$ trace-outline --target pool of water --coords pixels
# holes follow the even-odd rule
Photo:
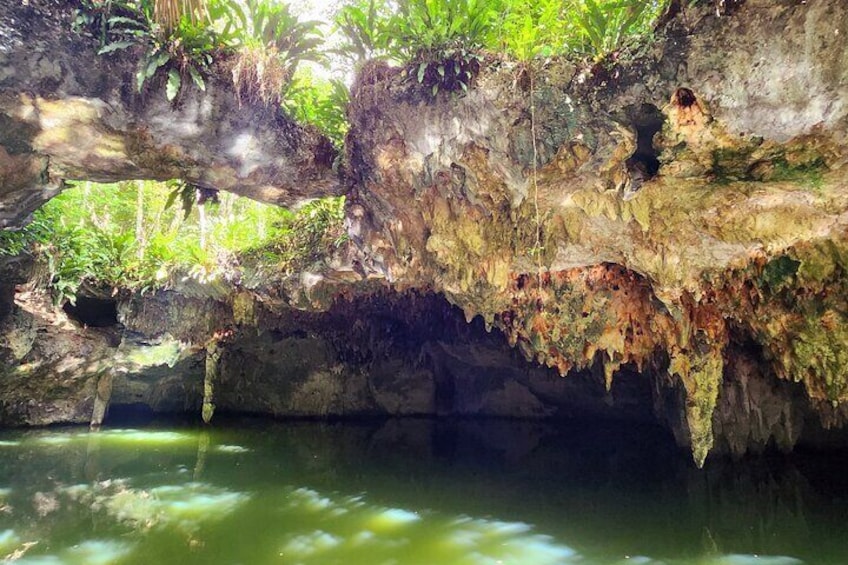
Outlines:
[[[506,421],[412,420],[357,423],[274,422],[259,420],[218,421],[212,429],[188,425],[157,425],[140,428],[109,428],[94,434],[80,428],[0,432],[0,558],[20,564],[327,564],[712,564],[848,564],[848,465],[844,454],[760,457],[733,464],[715,459],[700,471],[658,430],[623,426],[556,425]]]

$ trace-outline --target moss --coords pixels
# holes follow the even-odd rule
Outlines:
[[[843,313],[827,310],[822,317],[814,319],[805,319],[803,325],[796,329],[796,336],[791,345],[792,359],[791,374],[795,381],[805,381],[812,397],[825,398],[831,401],[840,402],[848,400],[848,319]]]
[[[823,188],[824,182],[824,174],[827,169],[823,159],[819,156],[815,156],[792,163],[785,156],[774,161],[772,173],[762,180],[775,181],[794,181],[814,191],[819,191]]]
[[[233,295],[232,302],[233,319],[236,324],[249,325],[256,325],[256,311],[254,298],[252,294],[248,292],[238,292]]]
[[[771,290],[776,291],[787,285],[791,284],[801,264],[802,263],[785,255],[775,258],[767,263],[758,281],[760,286],[765,285]]]
[[[804,245],[795,252],[800,262],[798,276],[800,284],[807,286],[813,285],[817,286],[832,280],[840,273],[844,273],[848,268],[848,242],[833,240],[823,240]]]
[[[136,346],[132,346],[122,352],[124,361],[129,363],[137,367],[146,367],[166,365],[172,368],[180,358],[185,349],[179,341],[167,337],[162,339],[160,343],[155,345]]]

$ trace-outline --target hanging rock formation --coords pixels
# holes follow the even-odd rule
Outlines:
[[[848,399],[844,272],[848,196],[848,10],[836,1],[802,5],[749,1],[729,19],[693,10],[680,14],[641,59],[588,66],[553,60],[535,68],[494,60],[485,65],[468,96],[442,94],[434,98],[394,71],[375,66],[362,72],[354,91],[348,152],[355,193],[351,201],[351,232],[365,250],[361,261],[397,285],[430,285],[466,312],[501,330],[528,358],[558,369],[562,375],[602,362],[609,387],[621,366],[664,372],[669,384],[682,384],[689,443],[701,463],[713,445],[713,417],[724,378],[734,362],[730,343],[752,343],[774,375],[802,383],[828,422],[842,422],[840,403]],[[634,175],[636,161],[657,175]]]

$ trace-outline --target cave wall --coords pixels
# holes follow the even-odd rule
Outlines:
[[[394,71],[376,64],[362,72],[354,89],[347,154],[355,189],[349,197],[350,234],[362,251],[361,264],[396,285],[427,284],[463,309],[469,319],[477,315],[501,330],[526,358],[557,369],[563,376],[602,361],[608,386],[623,365],[667,374],[671,386],[684,391],[689,445],[700,462],[714,445],[713,420],[733,355],[731,342],[737,329],[763,349],[765,372],[802,384],[828,425],[842,426],[840,416],[825,416],[825,403],[837,408],[847,399],[844,290],[848,160],[848,40],[843,32],[848,20],[844,3],[833,1],[800,4],[751,0],[724,17],[699,8],[685,8],[637,58],[623,53],[598,65],[550,59],[531,69],[499,58],[486,61],[467,97],[441,93],[435,98]],[[656,176],[645,175],[633,162],[655,157]]]
[[[119,320],[111,327],[89,327],[51,303],[44,293],[19,284],[13,310],[0,325],[0,426],[93,422],[98,396],[106,402],[108,415],[200,415],[210,358],[215,364],[214,392],[210,399],[217,417],[228,414],[252,414],[291,418],[363,418],[396,416],[485,417],[571,422],[591,428],[611,420],[664,425],[684,448],[689,446],[685,390],[665,372],[622,367],[608,391],[603,363],[560,377],[557,371],[526,361],[497,329],[488,331],[480,317],[468,324],[461,310],[436,295],[411,291],[404,293],[385,292],[361,298],[339,299],[326,313],[269,309],[265,305],[187,296],[172,291],[143,296],[124,295],[116,298]],[[754,344],[735,345],[712,418],[716,452],[738,456],[772,447],[790,449],[800,442],[820,445],[827,432],[800,384],[783,381],[766,372]],[[831,434],[827,441],[844,441]]]
[[[203,396],[203,380],[211,342],[220,352],[213,402],[219,412],[264,414],[283,417],[428,416],[484,416],[518,418],[566,418],[585,417],[652,421],[650,382],[635,372],[608,393],[600,371],[586,371],[564,380],[553,371],[529,364],[507,346],[500,332],[487,332],[479,320],[469,326],[460,311],[436,295],[388,294],[337,303],[327,314],[289,310],[285,312],[258,312],[253,324],[236,323],[228,304],[209,299],[190,299],[173,292],[119,299],[120,322],[110,327],[88,327],[51,304],[44,293],[19,287],[13,312],[0,326],[0,348],[4,369],[0,387],[0,425],[37,425],[90,421],[98,386],[104,375],[111,375],[109,404],[115,407],[142,406],[151,413],[198,413]],[[209,312],[216,312],[211,326]]]

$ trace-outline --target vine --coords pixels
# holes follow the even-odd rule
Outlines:
[[[537,271],[538,287],[541,291],[542,283],[542,247],[541,234],[542,228],[539,208],[538,189],[538,153],[537,140],[536,117],[535,90],[535,75],[531,60],[528,65],[530,109],[531,132],[532,146],[532,176],[533,198],[535,221],[535,241],[533,251],[537,264]]]

